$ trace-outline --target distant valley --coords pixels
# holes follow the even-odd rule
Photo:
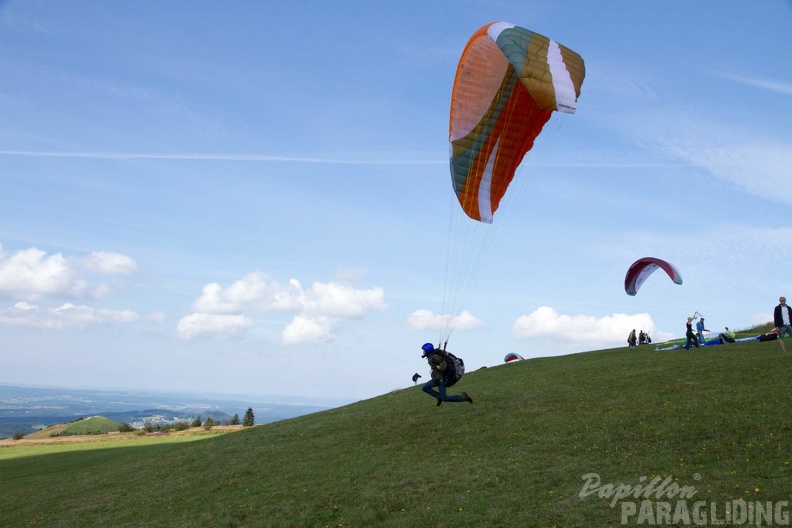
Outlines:
[[[29,434],[55,423],[65,423],[80,418],[100,415],[116,422],[134,424],[149,423],[168,423],[200,417],[204,420],[209,417],[217,423],[222,424],[236,413],[241,420],[248,408],[253,408],[256,424],[268,423],[324,410],[352,402],[342,400],[300,399],[283,396],[206,394],[157,391],[128,391],[96,390],[0,385],[0,439],[10,438],[16,433]]]

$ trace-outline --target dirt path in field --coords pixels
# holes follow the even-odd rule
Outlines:
[[[24,438],[19,440],[7,439],[0,440],[0,448],[7,447],[44,444],[74,443],[109,442],[134,438],[144,438],[150,436],[169,436],[216,435],[234,432],[242,430],[244,426],[213,426],[209,431],[202,428],[192,428],[182,431],[173,431],[165,433],[157,432],[140,435],[133,432],[127,433],[110,432],[106,434],[92,435],[69,435],[60,437],[56,437],[35,439],[26,439]]]

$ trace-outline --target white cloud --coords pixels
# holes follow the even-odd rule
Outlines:
[[[202,295],[194,304],[195,311],[205,313],[226,313],[237,312],[247,309],[253,309],[261,311],[288,311],[300,309],[303,304],[303,297],[304,293],[300,284],[296,280],[292,280],[286,285],[270,280],[267,275],[260,273],[251,273],[224,289],[217,283],[211,283],[204,286]]]
[[[408,325],[411,329],[424,330],[439,330],[450,327],[460,330],[464,330],[478,328],[483,326],[483,322],[477,318],[468,311],[464,310],[457,316],[436,314],[429,310],[420,309],[413,312],[409,315],[407,321]]]
[[[722,72],[719,74],[723,77],[740,83],[785,95],[792,95],[792,84],[771,81],[764,79],[754,78]]]
[[[658,154],[672,160],[677,160],[685,165],[699,167],[714,176],[725,180],[751,194],[785,203],[792,203],[791,195],[778,191],[792,185],[792,173],[787,169],[792,163],[792,145],[782,139],[787,136],[739,128],[694,108],[670,106],[644,111],[638,115],[622,116],[618,114],[613,117],[619,127]]]
[[[547,306],[541,306],[529,315],[519,316],[512,328],[512,334],[518,338],[551,338],[560,344],[583,344],[601,347],[626,345],[626,337],[633,328],[647,330],[651,335],[655,330],[655,325],[650,315],[645,313],[632,315],[620,313],[599,317],[583,315],[576,315],[572,316],[558,313],[555,309]]]
[[[304,308],[306,312],[329,316],[356,318],[362,317],[370,310],[381,310],[386,308],[384,301],[384,291],[380,288],[374,288],[366,290],[356,289],[347,284],[331,282],[326,284],[315,282],[307,292],[304,298]]]
[[[267,275],[260,273],[251,273],[224,289],[217,283],[211,283],[204,286],[202,295],[194,304],[194,311],[204,313],[231,313],[245,310],[266,311],[302,311],[326,316],[349,317],[362,317],[371,309],[385,309],[384,292],[380,287],[366,290],[357,289],[345,283],[331,282],[326,284],[317,282],[312,285],[310,289],[304,289],[298,281],[291,279],[287,285],[270,280]]]
[[[130,310],[119,310],[67,303],[54,307],[39,306],[30,303],[41,303],[47,299],[98,299],[111,293],[111,288],[108,284],[89,285],[88,274],[116,275],[133,273],[137,266],[133,259],[118,253],[97,251],[86,257],[67,257],[60,253],[49,254],[35,247],[8,253],[0,244],[0,296],[17,301],[13,307],[0,311],[0,325],[52,330],[58,330],[102,325],[125,324],[143,321],[144,317]],[[146,319],[156,322],[165,316],[153,314]]]
[[[177,326],[177,334],[180,338],[187,339],[191,339],[203,335],[219,335],[233,337],[238,337],[245,333],[246,330],[252,326],[252,321],[243,315],[211,314],[199,313],[195,313],[184,317],[180,320]]]
[[[24,302],[20,302],[0,312],[0,325],[48,330],[60,330],[72,328],[84,328],[101,325],[124,324],[141,322],[144,318],[135,312],[127,310],[98,309],[89,306],[66,303],[54,308],[44,308]]]
[[[425,155],[418,153],[412,153],[415,157],[406,156],[402,153],[395,154],[385,153],[374,153],[362,155],[355,153],[350,154],[345,158],[341,157],[335,158],[304,156],[282,156],[250,154],[202,153],[167,153],[123,152],[80,152],[56,151],[4,150],[0,150],[1,155],[26,157],[49,158],[121,159],[210,160],[251,161],[281,163],[285,162],[319,164],[336,165],[447,165],[447,161],[440,160],[432,153]]]
[[[4,252],[0,253],[0,295],[16,299],[34,301],[46,296],[57,296],[76,297],[84,294],[87,288],[86,281],[77,277],[75,272],[69,265],[66,259],[59,253],[48,256],[46,252],[33,247],[28,249],[20,250],[10,255]]]
[[[127,275],[135,272],[137,268],[135,261],[131,258],[122,254],[102,251],[92,253],[87,257],[67,257],[60,253],[49,254],[35,247],[17,251],[11,254],[3,250],[0,244],[0,296],[17,300],[36,301],[46,297],[87,298],[101,298],[111,293],[111,287],[105,283],[90,287],[86,272],[108,275]]]
[[[209,314],[239,314],[250,311],[257,312],[289,311],[298,313],[283,330],[282,337],[284,344],[324,341],[332,338],[335,330],[341,325],[343,320],[364,318],[369,311],[386,309],[383,288],[360,289],[343,282],[315,283],[307,290],[294,278],[285,285],[272,280],[264,273],[257,272],[249,274],[224,289],[218,282],[204,285],[201,296],[192,305],[196,313],[186,317],[194,317],[194,324],[199,326],[203,320],[209,323],[211,319],[196,317]],[[177,331],[181,337],[189,338],[200,333],[192,331]],[[186,318],[179,323],[180,327]]]
[[[92,253],[87,257],[81,261],[85,268],[92,272],[111,275],[122,275],[134,273],[137,269],[137,263],[131,258],[122,254],[111,252],[98,251]]]
[[[313,343],[327,341],[332,338],[335,324],[333,320],[327,317],[309,317],[298,315],[285,327],[282,333],[282,342],[287,345],[306,343]]]
[[[697,141],[683,142],[659,141],[654,144],[669,154],[705,169],[711,173],[740,187],[751,194],[792,204],[792,197],[778,190],[792,186],[792,174],[788,169],[792,164],[792,146],[776,145],[753,145],[749,143],[738,145],[706,145]]]
[[[148,320],[155,322],[162,322],[166,319],[166,315],[164,313],[160,312],[153,312],[155,313],[151,313],[148,317]]]

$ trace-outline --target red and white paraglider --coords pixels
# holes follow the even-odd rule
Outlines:
[[[630,266],[626,274],[624,284],[625,290],[628,295],[634,296],[647,278],[658,269],[662,269],[672,279],[674,283],[681,285],[683,282],[681,275],[675,266],[664,260],[652,257],[646,257],[639,259]]]

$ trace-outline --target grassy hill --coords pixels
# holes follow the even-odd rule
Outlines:
[[[0,519],[8,526],[169,526],[498,527],[591,527],[620,526],[623,506],[612,498],[617,485],[646,485],[654,478],[696,492],[692,501],[715,502],[719,519],[760,506],[768,501],[789,501],[792,490],[792,354],[782,354],[777,342],[746,342],[687,351],[655,352],[652,347],[624,348],[518,362],[468,373],[450,392],[467,391],[476,402],[436,405],[417,386],[339,408],[187,444],[141,444],[115,449],[89,449],[31,456],[13,456],[13,448],[0,449]],[[601,486],[586,496],[584,475],[599,474]],[[651,495],[651,509],[678,498]]]
[[[49,438],[55,436],[104,434],[111,432],[117,432],[121,424],[101,416],[95,416],[84,418],[63,424],[53,424],[42,430],[25,436],[30,439]]]

